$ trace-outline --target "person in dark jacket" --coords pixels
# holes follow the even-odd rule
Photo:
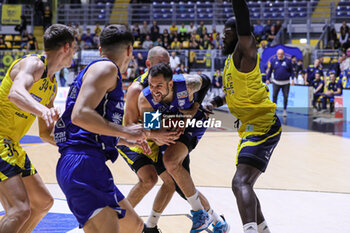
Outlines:
[[[283,117],[287,116],[287,112],[286,112],[288,100],[289,91],[290,87],[290,78],[292,77],[293,80],[293,69],[292,65],[291,60],[285,57],[283,49],[279,49],[276,54],[277,54],[277,58],[272,60],[271,62],[271,66],[268,73],[266,83],[269,84],[270,82],[270,78],[273,85],[273,102],[277,104],[277,97],[280,90],[281,88],[283,93],[284,99],[284,104]],[[274,75],[272,79],[271,80],[271,76],[272,72]]]

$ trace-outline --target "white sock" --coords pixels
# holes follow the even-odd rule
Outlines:
[[[146,225],[148,228],[152,228],[156,226],[162,213],[154,212],[156,211],[152,210],[147,221]]]
[[[224,220],[220,217],[222,216],[219,216],[211,207],[208,211],[208,215],[209,213],[212,217],[213,219],[213,223],[215,226],[217,222],[224,222]]]
[[[252,222],[245,224],[243,227],[244,233],[258,233],[258,229],[257,224],[256,222]]]
[[[269,229],[266,221],[264,221],[258,225],[258,233],[271,233],[271,231]]]
[[[190,197],[186,197],[188,202],[191,206],[193,211],[197,211],[203,209],[203,207],[200,201],[199,195],[198,194],[198,190],[196,190],[196,193],[192,196]]]

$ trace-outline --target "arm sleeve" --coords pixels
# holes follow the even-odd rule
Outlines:
[[[274,61],[271,61],[270,64],[269,72],[268,73],[266,79],[269,80],[270,80],[272,72],[274,68]]]
[[[211,82],[210,83],[210,78],[204,74],[201,74],[202,82],[201,88],[197,93],[196,98],[195,96],[195,101],[199,103],[200,104],[201,104],[205,97],[209,89]]]
[[[249,10],[245,0],[232,0],[232,5],[236,20],[237,30],[239,36],[250,36],[251,34],[251,27],[250,23]]]

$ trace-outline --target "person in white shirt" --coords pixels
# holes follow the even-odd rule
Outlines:
[[[180,59],[177,55],[176,57],[176,53],[174,50],[172,53],[171,51],[170,64],[171,68],[173,71],[174,72],[176,68],[180,65]]]

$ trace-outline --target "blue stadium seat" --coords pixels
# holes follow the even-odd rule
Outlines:
[[[342,11],[337,11],[336,14],[337,17],[342,17],[346,16],[346,12]]]
[[[250,8],[250,11],[253,12],[260,12],[260,9],[258,8]],[[232,12],[232,9],[231,10]]]
[[[259,19],[260,17],[260,13],[253,13],[251,16],[252,19]]]
[[[270,13],[267,12],[263,13],[263,18],[271,18],[272,14]]]

